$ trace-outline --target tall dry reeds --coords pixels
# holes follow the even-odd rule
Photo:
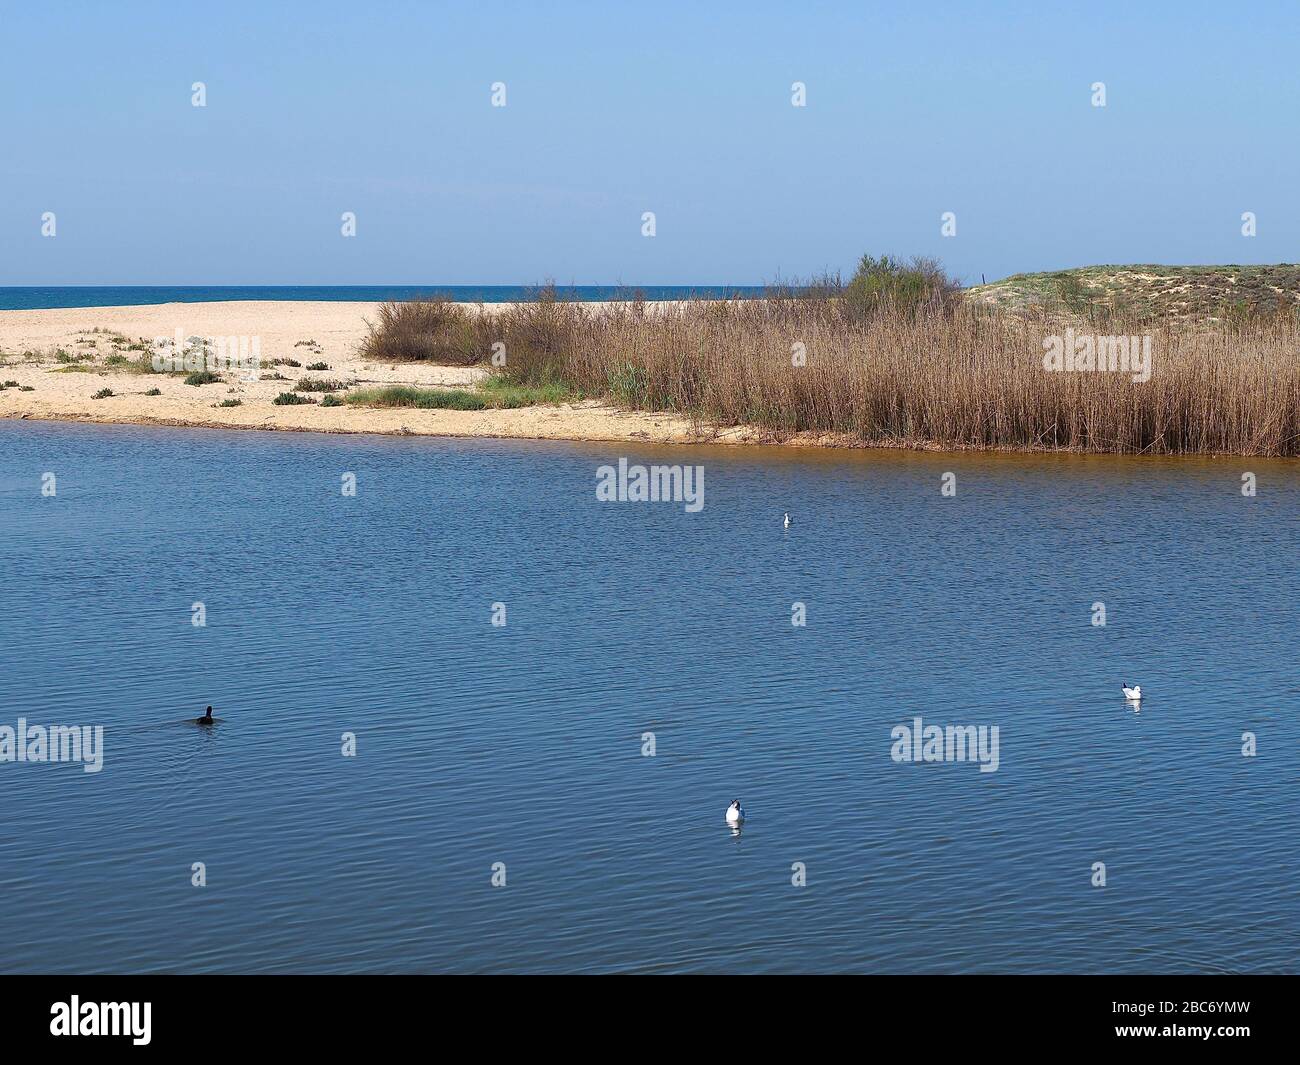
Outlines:
[[[482,360],[489,331],[482,315],[467,307],[444,299],[433,299],[405,302],[386,302],[379,307],[377,321],[368,323],[368,334],[361,346],[361,355],[376,360],[411,361],[429,361],[444,365],[471,365]]]
[[[776,439],[802,431],[832,435],[846,442],[959,448],[1066,449],[1097,452],[1200,453],[1283,456],[1300,454],[1300,323],[1292,316],[1193,325],[1126,321],[1115,315],[1102,326],[1046,317],[1028,318],[941,297],[902,304],[887,298],[864,311],[839,295],[783,293],[766,299],[589,305],[547,299],[479,312],[482,357],[496,341],[506,345],[505,376],[524,385],[556,385],[633,408],[676,412],[713,426],[751,425],[766,428]],[[1134,382],[1132,372],[1050,372],[1044,369],[1044,339],[1066,330],[1152,337],[1151,379]]]

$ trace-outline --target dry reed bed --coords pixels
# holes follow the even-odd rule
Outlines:
[[[1300,454],[1300,323],[1286,316],[1234,323],[1152,325],[1120,320],[1092,326],[1044,317],[1031,319],[961,303],[853,315],[834,299],[773,299],[724,302],[690,301],[673,305],[626,303],[598,308],[544,300],[478,315],[479,351],[500,340],[507,346],[506,375],[520,383],[557,383],[634,408],[678,412],[713,426],[764,426],[776,438],[799,432],[834,434],[864,444],[916,447],[1047,449],[1131,453],[1199,453],[1284,456]],[[1140,383],[1124,372],[1048,372],[1043,368],[1044,338],[1069,326],[1077,332],[1152,336],[1151,378]],[[806,349],[806,365],[794,365],[795,344]]]

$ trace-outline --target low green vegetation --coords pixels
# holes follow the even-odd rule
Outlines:
[[[489,405],[483,395],[459,389],[444,389],[424,388],[406,385],[388,386],[355,390],[345,397],[346,403],[357,406],[403,408],[473,410],[483,410]]]
[[[343,406],[345,402],[337,396],[332,394],[325,394],[320,401],[320,406],[325,407],[336,407]]]
[[[576,398],[570,388],[552,382],[536,385],[512,382],[497,376],[486,378],[475,390],[419,387],[407,385],[395,385],[355,390],[346,396],[346,402],[355,406],[466,410],[511,409],[536,405],[562,403]]]
[[[242,405],[242,400],[235,398],[227,398],[214,405],[220,408],[230,408],[237,407]]]
[[[331,368],[326,363],[322,361],[317,362],[306,365],[306,369],[310,371],[327,371]]]
[[[273,405],[294,405],[311,404],[317,402],[314,398],[302,395],[295,392],[281,392],[273,401]]]
[[[112,389],[106,387],[93,394],[92,399],[101,399],[113,397],[115,394]]]
[[[538,384],[518,383],[499,375],[492,375],[483,380],[478,387],[491,407],[512,408],[571,402],[579,398],[569,387],[554,381],[546,381]]]
[[[146,391],[143,395],[150,396],[157,396],[162,394],[161,390],[157,386]]]

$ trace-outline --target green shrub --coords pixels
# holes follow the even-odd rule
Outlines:
[[[319,404],[323,407],[335,407],[344,405],[342,400],[338,397],[332,394],[326,394],[321,399]]]
[[[184,378],[184,383],[188,385],[200,386],[212,383],[217,383],[221,381],[221,375],[209,370],[203,370],[190,373]]]
[[[98,399],[109,398],[115,395],[111,388],[104,388],[94,394],[91,398]]]
[[[310,364],[305,368],[311,371],[326,371],[331,368],[324,361],[319,361],[315,363]]]
[[[148,390],[143,395],[150,396],[155,396],[163,394],[159,388],[155,387]]]
[[[232,408],[242,405],[242,400],[235,398],[227,398],[215,405],[220,408]]]
[[[846,308],[854,317],[872,317],[887,310],[895,310],[913,317],[924,308],[930,307],[945,310],[954,304],[961,290],[956,282],[945,275],[940,265],[933,259],[914,258],[906,262],[887,256],[874,257],[864,254],[843,295]]]
[[[295,405],[316,403],[315,399],[310,397],[301,395],[294,392],[282,392],[272,401],[276,405]]]

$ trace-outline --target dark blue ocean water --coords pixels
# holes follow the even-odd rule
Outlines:
[[[537,286],[487,285],[438,285],[416,286],[377,285],[367,286],[107,286],[0,287],[0,310],[153,305],[172,302],[261,301],[286,301],[375,302],[443,296],[457,301],[494,303],[525,300],[536,294]],[[586,286],[556,286],[562,298],[580,301],[599,301],[640,297],[649,300],[669,300],[693,297],[710,298],[762,294],[763,286],[660,285],[656,286]]]
[[[789,451],[357,437],[1,422],[0,723],[103,724],[104,767],[0,762],[0,967],[7,971],[1032,971],[1115,972],[1296,971],[1300,913],[1298,601],[1300,470],[1296,463]],[[706,506],[596,501],[596,468],[618,459],[704,465]],[[926,723],[999,726],[1000,767],[895,762],[890,730],[920,715]],[[750,816],[738,835],[722,819],[733,796]],[[210,702],[222,720],[210,730],[186,722]],[[1138,713],[1119,694],[1125,680],[1148,693]],[[1258,496],[1240,495],[1242,470],[1257,473]],[[357,757],[340,755],[342,733],[356,733]],[[944,472],[957,474],[957,496],[939,494]],[[792,603],[806,605],[807,627],[791,626]],[[193,863],[205,862],[207,886],[191,886]],[[1094,602],[1106,603],[1107,626],[1091,625]],[[1257,756],[1242,757],[1243,732],[1256,735]],[[356,497],[340,494],[345,472],[357,475]],[[40,495],[43,474],[56,475],[57,496]],[[507,625],[491,626],[493,603],[505,603]]]

